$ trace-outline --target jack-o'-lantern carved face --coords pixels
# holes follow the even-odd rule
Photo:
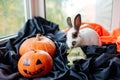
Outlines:
[[[48,53],[41,50],[36,50],[38,51],[30,51],[24,54],[20,59],[18,63],[18,69],[21,74],[25,77],[31,78],[43,76],[44,75],[51,71],[53,64],[52,58],[51,57]]]
[[[33,76],[39,74],[43,71],[44,71],[45,66],[41,64],[43,63],[38,59],[33,65],[33,66],[31,65],[29,59],[25,59],[24,64],[23,65],[28,67],[31,68],[32,66],[32,69],[34,65],[34,67],[40,67],[38,69],[32,72],[25,69],[23,69],[24,72],[29,75]]]

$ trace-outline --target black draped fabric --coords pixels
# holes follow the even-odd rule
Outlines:
[[[67,53],[68,48],[65,42],[66,40],[66,34],[60,30],[59,29],[58,25],[54,23],[40,17],[34,17],[33,19],[29,19],[25,24],[21,30],[20,29],[17,36],[6,41],[0,44],[0,80],[120,80],[120,55],[116,50],[116,44],[114,44],[104,45],[100,47],[98,46],[81,46],[81,47],[86,54],[87,55],[87,59],[83,60],[82,59],[80,60],[74,61],[74,64],[72,66],[68,66],[67,63],[68,63],[67,56],[66,51]],[[51,72],[45,76],[31,79],[23,77],[18,71],[17,66],[18,61],[20,57],[18,50],[22,42],[28,38],[35,36],[38,32],[39,33],[53,40],[57,48],[56,52],[53,58],[54,64]]]

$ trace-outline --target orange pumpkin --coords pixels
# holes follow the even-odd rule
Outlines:
[[[53,57],[54,54],[56,50],[56,47],[53,41],[46,37],[39,34],[36,35],[38,36],[30,38],[25,40],[21,45],[19,49],[19,52],[21,56],[25,53],[29,51],[30,50],[43,50],[47,52]]]
[[[49,73],[51,70],[53,66],[53,62],[52,58],[47,52],[40,50],[32,50],[26,53],[22,56],[20,58],[18,62],[18,70],[24,77],[31,78],[40,77],[45,75]]]

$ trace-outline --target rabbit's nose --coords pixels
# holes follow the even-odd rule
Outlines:
[[[77,41],[73,41],[72,44],[72,46],[75,46],[76,42]]]

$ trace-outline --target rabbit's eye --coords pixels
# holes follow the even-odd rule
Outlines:
[[[72,34],[72,38],[76,38],[77,36],[77,32],[76,32]]]
[[[76,41],[73,41],[72,44],[72,46],[75,46],[76,45]]]

